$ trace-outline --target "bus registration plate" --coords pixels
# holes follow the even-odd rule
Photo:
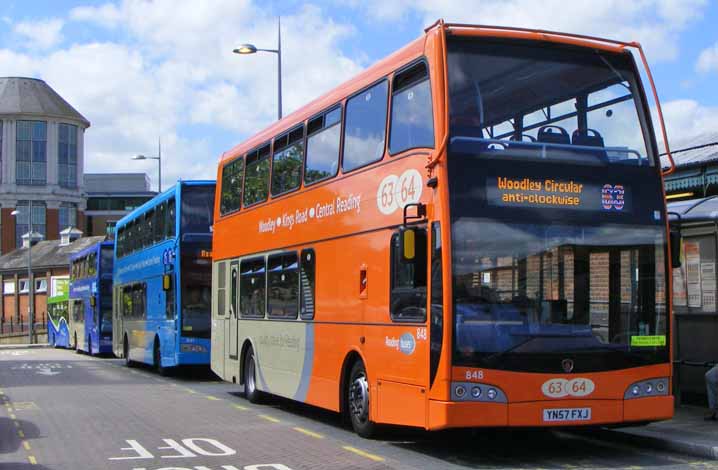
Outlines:
[[[561,408],[557,409],[543,409],[543,418],[544,422],[578,421],[585,421],[591,419],[591,408]]]

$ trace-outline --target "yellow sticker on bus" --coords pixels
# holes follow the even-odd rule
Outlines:
[[[666,335],[658,335],[656,336],[631,336],[631,346],[642,347],[647,347],[666,346]]]

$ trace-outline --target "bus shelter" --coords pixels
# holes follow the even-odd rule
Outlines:
[[[718,361],[718,310],[716,306],[716,261],[718,253],[718,195],[704,198],[668,203],[668,209],[672,230],[680,229],[682,237],[681,267],[673,269],[674,344],[674,391],[678,401],[705,403],[705,372]]]

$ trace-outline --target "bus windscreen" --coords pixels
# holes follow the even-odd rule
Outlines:
[[[210,338],[211,292],[211,263],[205,258],[201,257],[199,248],[186,246],[181,262],[181,277],[182,281],[181,300],[182,309],[181,313],[182,323],[181,333],[183,337]]]
[[[655,157],[649,153],[647,144],[650,140],[634,64],[630,53],[610,53],[591,49],[513,41],[480,41],[464,38],[454,38],[448,42],[448,69],[450,104],[450,148],[463,152],[481,153],[484,158],[497,158],[515,161],[536,160],[597,166],[617,165],[632,166],[655,166]]]
[[[184,234],[192,233],[196,234],[201,233],[208,233],[213,222],[214,200],[215,190],[214,186],[203,185],[201,186],[187,185],[182,187],[181,208],[180,218],[181,222],[181,233]]]

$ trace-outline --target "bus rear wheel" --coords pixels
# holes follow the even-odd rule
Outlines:
[[[249,348],[246,354],[244,364],[244,385],[245,397],[252,403],[260,403],[263,394],[256,388],[256,364],[252,348]]]
[[[91,338],[92,337],[88,336],[88,355],[90,355],[91,356],[93,352],[92,349],[92,343]]]
[[[362,437],[369,438],[374,435],[376,426],[369,418],[369,407],[370,401],[368,380],[364,365],[362,361],[356,361],[351,370],[347,387],[346,395],[347,399],[346,403],[350,421],[355,432]]]
[[[77,334],[75,331],[73,338],[73,348],[75,351],[75,352],[79,354],[81,352],[78,346],[77,335]]]

